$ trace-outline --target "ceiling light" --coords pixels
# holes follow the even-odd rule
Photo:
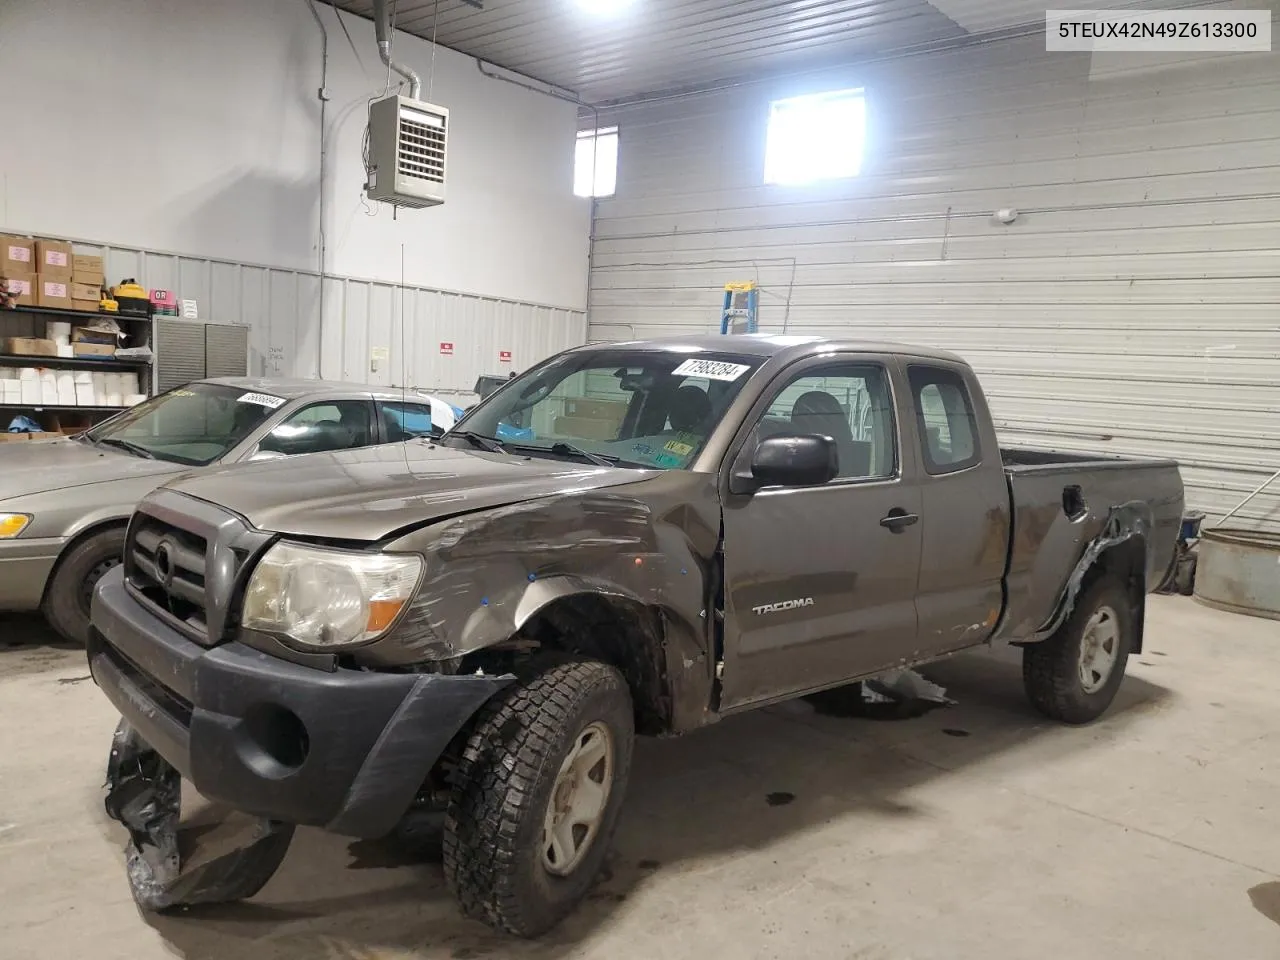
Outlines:
[[[614,16],[620,14],[633,4],[634,0],[576,0],[578,7],[592,14],[602,16]]]

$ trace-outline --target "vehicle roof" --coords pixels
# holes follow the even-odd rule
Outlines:
[[[403,396],[423,398],[429,395],[423,391],[413,387],[405,388],[346,382],[287,378],[223,377],[210,378],[200,381],[239,389],[263,392],[290,400],[320,395],[325,396],[338,396],[371,394],[380,399],[399,399]]]
[[[687,336],[638,341],[604,342],[588,345],[580,350],[634,349],[685,352],[690,350],[739,354],[748,356],[769,358],[780,355],[806,356],[834,349],[846,352],[886,353],[964,363],[962,357],[947,351],[889,341],[866,340],[851,338],[829,338],[816,336],[758,333],[754,334]]]

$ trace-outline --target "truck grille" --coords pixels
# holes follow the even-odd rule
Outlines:
[[[135,598],[194,641],[208,647],[221,642],[235,630],[239,589],[252,559],[271,542],[272,534],[255,530],[245,519],[210,503],[162,489],[144,499],[131,519],[125,544],[124,565],[127,588]]]
[[[132,526],[127,549],[130,579],[141,594],[149,601],[190,627],[203,633],[206,629],[206,590],[205,577],[207,542],[203,537],[168,524],[154,517],[140,513]]]

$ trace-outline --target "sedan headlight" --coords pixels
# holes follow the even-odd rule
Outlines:
[[[0,539],[8,539],[16,537],[30,524],[32,518],[29,514],[0,513]]]
[[[409,554],[370,554],[320,548],[281,542],[270,548],[256,567],[247,586],[242,615],[243,627],[284,636],[302,646],[327,649],[372,641],[386,632],[412,597],[422,570],[422,558]]]

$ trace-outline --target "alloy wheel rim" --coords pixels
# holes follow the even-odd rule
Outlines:
[[[615,765],[615,749],[612,734],[603,722],[595,721],[585,727],[577,736],[558,773],[544,819],[541,848],[542,864],[548,872],[557,876],[568,876],[578,867],[598,836],[611,791]]]
[[[1085,692],[1089,694],[1096,693],[1104,687],[1112,674],[1117,660],[1120,638],[1119,622],[1115,612],[1110,606],[1103,606],[1094,612],[1085,625],[1081,645],[1079,664],[1080,681]]]

